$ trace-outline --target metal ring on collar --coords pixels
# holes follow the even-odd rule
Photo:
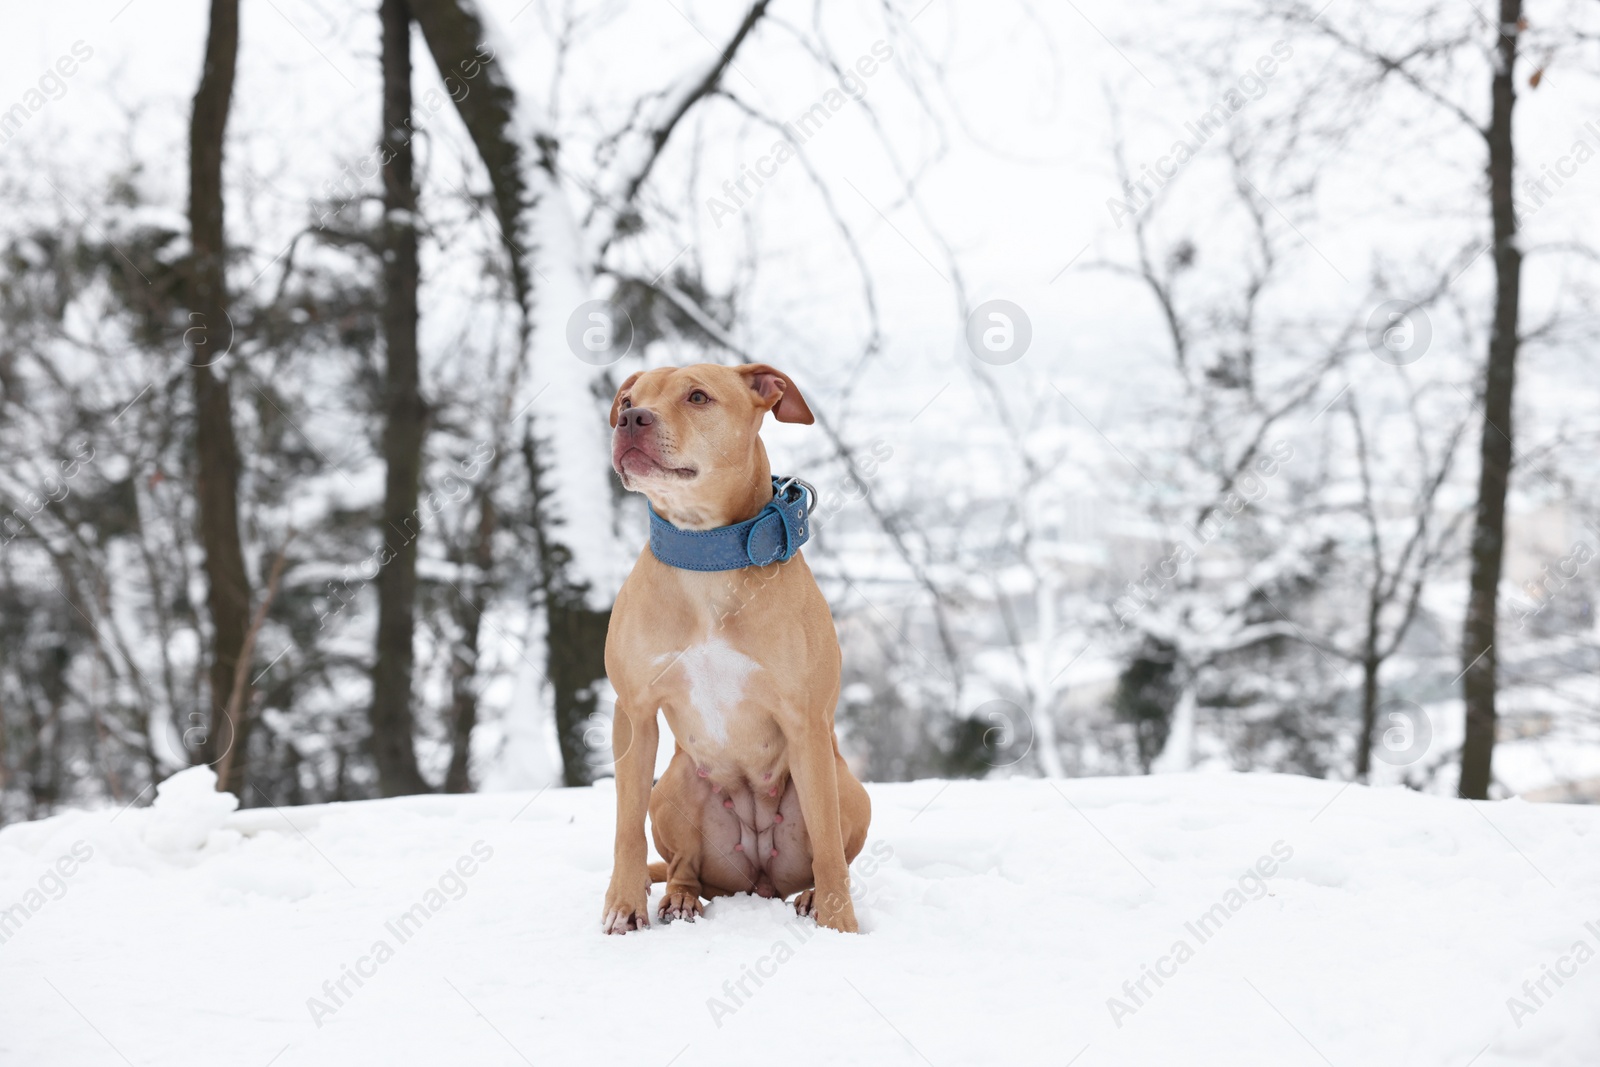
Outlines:
[[[795,476],[791,476],[775,486],[775,492],[787,499],[789,486],[796,485],[801,486],[807,495],[803,513],[814,509],[818,496],[817,490],[811,483]]]

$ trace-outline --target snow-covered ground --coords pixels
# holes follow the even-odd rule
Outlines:
[[[1282,776],[1215,775],[872,785],[873,831],[854,872],[863,937],[821,931],[777,902],[744,897],[713,902],[704,919],[607,939],[597,930],[614,822],[609,788],[454,796],[236,812],[200,768],[167,781],[154,807],[66,814],[0,831],[0,1064],[12,1065],[601,1064],[865,1063],[1002,1064],[1592,1065],[1600,1055],[1600,810],[1514,801],[1480,804]]]

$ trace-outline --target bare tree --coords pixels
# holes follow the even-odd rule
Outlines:
[[[235,434],[227,367],[216,365],[226,357],[234,339],[228,305],[222,164],[238,46],[238,0],[212,0],[202,76],[194,100],[190,133],[191,327],[187,334],[193,366],[195,417],[196,496],[212,629],[210,656],[210,730],[201,754],[210,763],[235,746],[246,746],[249,719],[241,715],[238,735],[225,728],[226,710],[249,624],[251,593],[241,545],[238,494],[240,460]],[[240,707],[249,707],[247,690]]]
[[[1292,507],[1267,516],[1262,509],[1282,466],[1294,459],[1292,416],[1304,415],[1329,378],[1346,360],[1356,330],[1353,322],[1296,330],[1270,300],[1286,289],[1292,261],[1273,225],[1276,214],[1251,176],[1266,150],[1260,132],[1234,122],[1224,149],[1233,187],[1227,205],[1242,212],[1251,246],[1223,298],[1191,295],[1190,286],[1203,249],[1181,233],[1161,244],[1156,231],[1183,178],[1154,191],[1132,216],[1133,262],[1098,262],[1084,265],[1127,277],[1148,293],[1158,312],[1181,393],[1166,420],[1181,429],[1168,454],[1169,480],[1191,486],[1185,493],[1156,493],[1150,505],[1155,517],[1175,533],[1157,562],[1143,568],[1111,605],[1119,631],[1131,631],[1131,653],[1115,699],[1121,716],[1135,727],[1141,765],[1168,770],[1185,770],[1193,759],[1202,688],[1245,656],[1269,654],[1280,644],[1305,638],[1282,608],[1283,591],[1299,583],[1297,556],[1283,551],[1283,524],[1301,520]],[[1225,555],[1227,541],[1253,541],[1269,550],[1246,581],[1221,590],[1189,562],[1203,552]],[[1113,160],[1125,190],[1136,187],[1120,141],[1120,120],[1114,112]],[[1279,203],[1302,209],[1314,194],[1313,180]],[[1262,528],[1279,526],[1277,538],[1261,537]]]
[[[1512,134],[1518,37],[1523,29],[1522,0],[1500,0],[1489,126],[1483,132],[1487,144],[1495,278],[1495,300],[1484,380],[1478,495],[1470,548],[1469,600],[1463,630],[1465,729],[1458,790],[1463,797],[1485,799],[1488,795],[1496,727],[1498,593],[1501,578],[1505,536],[1505,505],[1513,454],[1513,395],[1519,343],[1518,331],[1522,254],[1516,243],[1517,223],[1513,202],[1516,152]]]
[[[379,606],[370,716],[372,749],[381,792],[388,796],[428,791],[415,757],[412,700],[419,513],[419,486],[426,418],[419,378],[417,197],[412,146],[411,22],[407,0],[383,0],[381,5],[383,85],[381,151],[385,214],[382,227],[384,296],[383,319],[386,359],[382,444],[386,473],[381,532],[383,547],[376,583]]]
[[[1374,451],[1354,392],[1347,394],[1345,405],[1353,432],[1361,486],[1360,510],[1367,536],[1369,571],[1358,648],[1332,650],[1361,668],[1360,727],[1357,737],[1355,771],[1357,781],[1369,779],[1380,695],[1379,677],[1385,663],[1395,654],[1418,618],[1424,590],[1449,558],[1463,513],[1441,518],[1438,503],[1440,491],[1447,481],[1467,421],[1458,422],[1436,454],[1430,454],[1414,392],[1410,405],[1420,476],[1409,500],[1409,526],[1398,553],[1393,553],[1385,539],[1380,499],[1373,479]]]
[[[1369,67],[1372,86],[1392,79],[1408,87],[1471,131],[1484,145],[1488,180],[1487,201],[1492,229],[1490,244],[1495,279],[1486,365],[1483,374],[1477,502],[1470,540],[1469,600],[1463,626],[1462,658],[1465,730],[1458,790],[1463,797],[1482,799],[1488,797],[1496,726],[1498,598],[1505,544],[1505,505],[1514,451],[1512,417],[1517,358],[1522,253],[1517,244],[1517,220],[1513,201],[1516,158],[1513,130],[1519,40],[1527,29],[1521,0],[1499,0],[1493,47],[1487,49],[1490,107],[1487,123],[1450,96],[1447,87],[1456,77],[1455,56],[1479,37],[1473,29],[1452,29],[1436,8],[1427,8],[1415,22],[1426,32],[1409,47],[1386,48],[1373,44],[1366,36],[1339,28],[1333,18],[1298,5],[1283,12],[1290,25],[1318,32]]]

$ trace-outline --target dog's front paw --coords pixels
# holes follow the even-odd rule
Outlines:
[[[817,890],[807,890],[797,895],[794,905],[799,916],[813,916],[819,925],[845,933],[858,933],[859,929],[850,897],[842,893],[823,893]]]
[[[843,933],[859,933],[859,928],[852,906],[847,904],[844,908],[826,915],[819,908],[816,913],[816,920],[818,924]]]
[[[607,934],[620,934],[649,927],[648,906],[648,884],[629,890],[619,888],[615,879],[606,894],[602,920],[602,931]]]
[[[668,885],[665,890],[665,895],[659,906],[659,915],[665,922],[681,919],[691,922],[703,914],[703,907],[697,888],[680,885]]]

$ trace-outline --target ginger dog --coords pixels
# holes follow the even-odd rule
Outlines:
[[[848,866],[864,845],[870,817],[869,797],[840,755],[832,722],[840,685],[841,653],[827,603],[801,556],[764,567],[702,572],[666,565],[646,546],[615,601],[606,644],[606,669],[618,697],[613,729],[617,815],[613,873],[603,906],[603,930],[619,934],[649,926],[648,895],[651,881],[667,883],[658,914],[665,921],[702,915],[702,899],[744,892],[795,899],[796,911],[840,932],[858,929],[849,889]],[[644,493],[657,514],[681,530],[710,530],[754,518],[775,497],[771,473],[759,430],[769,410],[778,421],[811,424],[815,418],[789,377],[766,365],[731,367],[707,364],[634,373],[621,385],[611,409],[613,464],[627,490]],[[677,743],[669,768],[651,789],[658,740],[657,710],[664,712]],[[663,863],[647,865],[646,810]]]

